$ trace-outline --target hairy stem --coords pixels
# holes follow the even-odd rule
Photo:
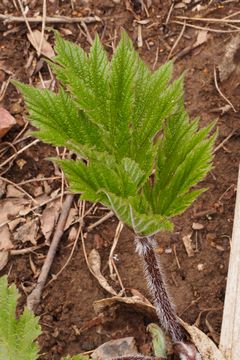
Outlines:
[[[173,307],[170,301],[164,282],[161,270],[160,265],[159,257],[154,250],[156,247],[156,243],[154,238],[149,236],[144,237],[137,237],[135,241],[136,241],[136,249],[138,254],[142,257],[143,261],[144,268],[144,272],[149,290],[153,299],[157,314],[161,324],[170,335],[172,338],[173,342],[180,342],[184,340],[184,333],[177,319],[177,316]]]

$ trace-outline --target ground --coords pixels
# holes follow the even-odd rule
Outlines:
[[[181,318],[191,324],[195,323],[218,344],[226,283],[234,210],[240,149],[239,140],[239,87],[237,69],[224,81],[220,82],[217,70],[214,82],[214,70],[218,68],[226,52],[226,46],[235,35],[237,29],[222,23],[186,21],[186,26],[177,23],[177,16],[223,18],[240,10],[239,1],[138,1],[84,0],[68,1],[52,0],[47,3],[47,16],[59,15],[71,17],[96,16],[101,20],[85,24],[46,24],[45,32],[49,42],[53,44],[53,27],[59,30],[65,38],[75,42],[88,50],[91,39],[97,31],[110,54],[122,28],[126,29],[143,59],[152,68],[156,68],[167,60],[173,46],[175,47],[172,53],[175,61],[175,76],[185,72],[185,103],[191,117],[200,117],[201,126],[215,120],[218,131],[213,169],[201,185],[208,189],[184,214],[175,219],[174,233],[158,234],[158,243],[169,291]],[[37,311],[43,331],[39,339],[42,354],[41,359],[59,359],[63,355],[90,351],[106,341],[130,335],[135,337],[139,350],[147,355],[151,353],[149,335],[146,330],[147,325],[155,319],[133,307],[118,305],[99,316],[94,313],[93,302],[110,296],[90,273],[85,261],[82,244],[80,239],[68,264],[61,274],[45,288]],[[44,80],[50,79],[48,68],[42,57],[38,58],[27,37],[28,30],[24,21],[4,23],[1,19],[0,26],[0,81],[5,84],[11,73],[13,78],[29,83],[40,84],[40,76]],[[47,158],[57,153],[55,149],[40,142],[25,150],[1,169],[1,176],[17,184],[38,177],[56,177],[56,169]],[[129,229],[123,228],[114,255],[119,274],[129,295],[134,288],[149,298],[143,279],[142,268],[134,249],[134,238]],[[48,247],[41,247],[30,255],[11,256],[6,266],[1,270],[0,275],[8,274],[9,282],[15,282],[21,292],[19,310],[26,304],[26,297],[36,282],[36,271],[42,267]],[[103,274],[117,292],[121,289],[119,282],[109,278],[108,258],[118,222],[114,216],[88,232],[85,241],[87,254],[94,248],[100,252]],[[8,149],[1,153],[1,165],[15,152],[10,144],[20,132],[20,138],[26,137],[25,131],[21,133],[25,124],[26,110],[20,94],[10,83],[1,99],[0,105],[11,113],[19,123],[2,138],[1,149]],[[74,240],[69,239],[67,229],[61,241],[51,269],[51,274],[56,274],[65,264],[71,252]],[[0,3],[0,13],[21,16],[21,11],[13,2],[6,0]],[[219,31],[208,31],[207,38],[200,46],[193,47],[201,29],[188,26],[190,23],[194,26],[213,28]],[[84,220],[84,228],[103,217],[106,211],[98,207],[97,211],[89,213]],[[35,16],[42,12],[42,1],[24,1],[29,7],[28,16]],[[61,179],[45,180],[44,189],[51,193],[61,187]],[[194,251],[192,258],[187,255],[183,240],[190,233]],[[30,182],[22,185],[23,189],[35,197],[34,189],[40,182]],[[222,115],[221,110],[227,103],[217,89],[216,82],[232,105]],[[28,137],[16,144],[16,152],[31,142],[33,138]],[[14,249],[21,249],[32,245],[28,243],[14,242]],[[32,23],[31,28],[41,30],[41,23]],[[37,244],[44,244],[44,236],[39,236]],[[221,144],[230,135],[227,141]]]

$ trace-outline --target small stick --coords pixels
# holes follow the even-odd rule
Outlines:
[[[87,227],[87,231],[89,232],[94,228],[101,224],[113,216],[114,216],[114,213],[111,211],[109,212],[104,216],[96,222],[95,223],[90,225]]]
[[[222,324],[220,342],[220,349],[227,360],[239,360],[240,328],[240,280],[240,240],[240,168],[239,170],[238,176],[237,195],[235,209],[233,228],[231,248],[227,281]]]
[[[14,256],[23,255],[34,252],[34,251],[43,247],[48,246],[45,244],[42,244],[38,245],[26,248],[20,249],[14,249],[9,251],[10,255]]]
[[[186,22],[186,26],[189,27],[196,29],[203,30],[211,32],[220,33],[230,33],[239,32],[240,30],[240,29],[232,30],[224,30],[212,28],[200,26],[195,25],[187,23]],[[182,25],[184,25],[184,22],[173,20],[170,22]]]
[[[64,16],[58,17],[52,17],[46,16],[45,22],[47,23],[51,23],[55,24],[60,23],[79,23],[83,22],[87,23],[100,22],[101,20],[98,16],[78,17],[68,17]],[[15,22],[20,23],[25,22],[25,18],[23,17],[22,17],[0,14],[0,21],[2,20],[7,23],[11,22]],[[44,17],[40,16],[36,16],[38,17],[26,17],[28,23],[42,23]]]
[[[62,210],[57,226],[56,230],[51,243],[49,250],[37,282],[36,286],[27,298],[27,308],[33,311],[35,311],[40,301],[41,295],[47,279],[51,266],[57,250],[58,245],[62,236],[64,232],[64,229],[69,212],[74,198],[74,194],[71,194],[66,197]]]
[[[70,261],[72,257],[76,247],[79,239],[80,233],[82,230],[83,222],[83,218],[81,218],[79,222],[79,226],[74,243],[69,256],[67,260],[63,266],[58,272],[58,273],[53,275],[52,279],[48,282],[46,286],[50,285],[50,283],[51,283],[57,279],[58,277],[63,271],[66,268]]]
[[[219,87],[217,80],[217,75],[215,65],[214,68],[214,80],[215,86],[217,90],[220,95],[231,107],[236,114],[237,110],[234,107],[233,105],[228,98],[224,95]]]
[[[214,154],[223,147],[226,142],[234,135],[235,131],[234,129],[233,131],[217,146],[216,146],[213,152]]]

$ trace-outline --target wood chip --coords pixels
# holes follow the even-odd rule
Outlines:
[[[185,247],[185,249],[187,253],[188,257],[193,257],[195,255],[194,251],[192,247],[192,240],[191,238],[192,234],[187,234],[189,235],[183,236],[182,241],[183,239],[183,243]]]

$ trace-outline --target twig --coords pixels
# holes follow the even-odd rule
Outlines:
[[[34,251],[43,247],[48,246],[45,244],[46,243],[35,246],[30,247],[22,249],[16,249],[10,250],[10,255],[16,256],[21,255],[23,255],[34,252]]]
[[[221,149],[228,140],[234,135],[235,131],[234,129],[218,146],[216,146],[214,150],[214,154],[220,149]]]
[[[74,198],[74,194],[71,194],[66,197],[62,210],[57,226],[56,230],[51,243],[49,250],[37,282],[36,286],[27,298],[27,306],[29,310],[35,311],[40,301],[41,295],[47,279],[51,266],[57,250],[58,245],[62,236],[64,232],[64,229],[69,212]]]
[[[104,216],[96,222],[92,224],[87,227],[87,231],[89,232],[94,228],[101,224],[110,218],[114,216],[114,213],[111,211],[109,212]]]
[[[84,209],[79,219],[79,226],[74,243],[69,256],[67,260],[63,266],[58,272],[57,274],[52,275],[52,279],[48,282],[46,286],[50,285],[50,283],[51,283],[57,279],[58,277],[63,271],[66,268],[70,261],[72,257],[78,242],[80,234],[82,230],[83,224],[83,219],[85,215],[84,213],[85,209],[85,205],[84,207]],[[81,204],[82,202],[80,204],[80,209],[82,208]]]
[[[207,27],[199,26],[187,23],[186,22],[186,26],[189,27],[196,29],[203,30],[211,32],[220,33],[232,33],[239,32],[240,30],[240,29],[232,30],[224,30],[218,29]],[[184,22],[173,20],[170,22],[182,25],[184,25]]]
[[[90,34],[86,24],[83,20],[80,25],[84,30],[86,34],[87,35],[85,35],[90,45],[94,44],[93,43],[93,40]]]
[[[234,107],[233,105],[228,98],[224,95],[219,87],[217,80],[217,75],[215,65],[214,68],[214,80],[215,86],[217,90],[220,95],[231,107],[236,114],[237,110]]]
[[[101,20],[98,16],[78,17],[65,17],[67,16],[52,17],[46,16],[45,22],[48,23],[79,23],[83,22],[87,23],[100,22]],[[12,22],[16,22],[20,23],[25,22],[25,18],[29,23],[42,23],[43,19],[43,17],[42,16],[32,17],[22,17],[0,14],[0,22],[1,20],[7,23]]]

